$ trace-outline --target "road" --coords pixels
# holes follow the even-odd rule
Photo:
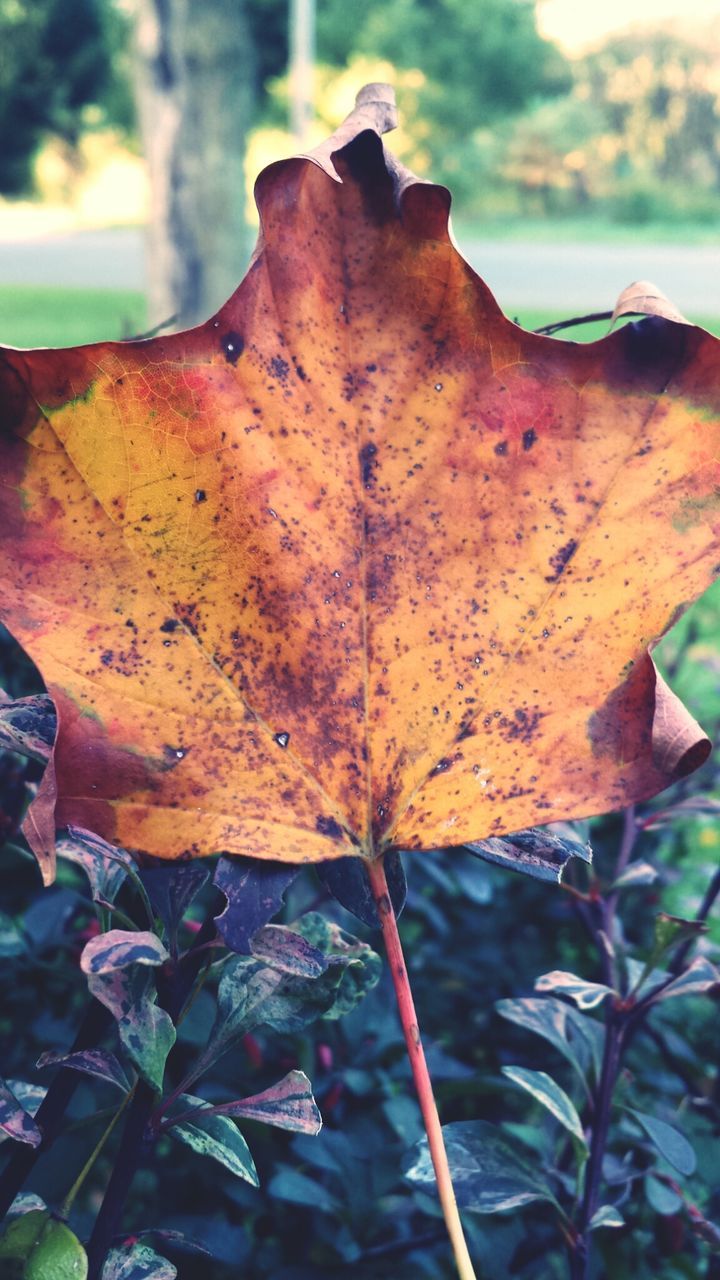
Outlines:
[[[692,316],[720,315],[720,249],[703,246],[538,244],[474,240],[460,246],[465,255],[490,286],[504,309],[513,315],[525,309],[558,311],[569,315],[611,309],[621,290],[636,279],[650,280],[661,288],[681,310]],[[77,232],[0,243],[0,283],[142,289],[144,282],[142,233],[134,228]]]

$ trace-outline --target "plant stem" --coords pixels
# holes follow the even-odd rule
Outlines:
[[[136,1172],[145,1156],[148,1145],[146,1133],[156,1098],[156,1092],[143,1081],[139,1081],[129,1108],[120,1146],[118,1150],[110,1180],[87,1247],[88,1267],[88,1280],[99,1280],[109,1250],[120,1223],[126,1199]]]
[[[5,1216],[38,1160],[53,1144],[67,1107],[82,1078],[81,1074],[74,1069],[65,1067],[57,1072],[34,1118],[43,1135],[42,1142],[34,1148],[26,1144],[19,1145],[0,1177],[0,1220]],[[112,1021],[112,1015],[94,999],[86,1011],[74,1042],[67,1053],[73,1053],[95,1047]]]
[[[571,1256],[571,1280],[588,1280],[591,1245],[591,1234],[588,1227],[598,1207],[602,1182],[602,1166],[607,1144],[613,1096],[622,1056],[625,1025],[625,1017],[612,1009],[607,1014],[605,1044],[595,1109],[589,1159],[587,1167],[584,1195],[576,1228],[578,1234],[574,1252]]]
[[[399,1014],[426,1132],[444,1218],[452,1246],[460,1280],[476,1280],[464,1235],[455,1197],[442,1130],[426,1061],[397,925],[397,921],[390,897],[382,856],[367,864],[367,874],[380,921],[398,1006]]]

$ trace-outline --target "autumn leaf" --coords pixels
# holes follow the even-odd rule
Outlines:
[[[720,562],[720,345],[709,334],[659,313],[591,345],[574,345],[523,332],[506,318],[449,236],[447,192],[402,171],[380,140],[394,120],[386,89],[369,85],[341,130],[311,156],[271,165],[257,183],[262,232],[248,275],[230,301],[206,325],[174,336],[53,351],[0,351],[0,612],[5,623],[38,665],[59,714],[55,750],[25,830],[50,878],[54,827],[77,823],[114,843],[169,859],[225,851],[293,862],[478,841],[540,823],[603,812],[652,795],[705,759],[709,744],[653,668],[649,646],[711,581]],[[656,292],[643,283],[632,308],[658,311]]]

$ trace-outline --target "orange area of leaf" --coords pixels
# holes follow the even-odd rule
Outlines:
[[[720,343],[700,330],[656,316],[582,347],[532,335],[511,324],[448,237],[446,192],[400,172],[369,125],[387,126],[387,104],[370,95],[336,140],[313,157],[274,165],[258,180],[261,240],[245,281],[216,317],[186,334],[61,351],[0,351],[0,616],[39,666],[60,714],[53,770],[35,805],[31,843],[48,859],[55,824],[78,823],[117,843],[168,858],[227,852],[298,861],[354,853],[370,858],[391,845],[424,850],[614,808],[655,793],[706,757],[708,742],[655,674],[648,646],[714,577],[720,560]]]

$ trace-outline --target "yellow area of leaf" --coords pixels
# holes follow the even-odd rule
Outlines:
[[[0,615],[37,663],[59,710],[53,784],[36,801],[32,843],[47,856],[54,824],[79,823],[124,846],[171,858],[223,851],[292,860],[460,843],[546,821],[601,812],[653,794],[705,758],[707,740],[657,677],[647,649],[675,615],[710,583],[720,562],[720,343],[700,330],[654,317],[590,346],[528,335],[509,322],[448,237],[446,193],[400,171],[369,126],[388,127],[388,105],[372,90],[356,115],[313,158],[274,165],[258,181],[262,236],[246,280],[217,316],[194,331],[145,341],[52,352],[0,352]]]

